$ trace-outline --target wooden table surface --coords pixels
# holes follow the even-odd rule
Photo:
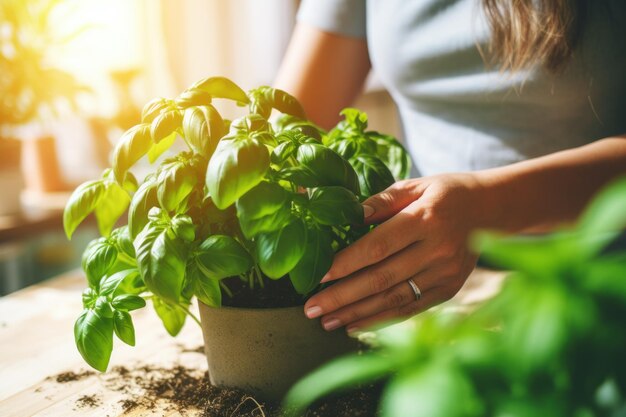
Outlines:
[[[22,290],[0,299],[0,417],[52,416],[179,416],[179,412],[166,410],[167,403],[154,410],[135,408],[125,413],[119,401],[129,396],[109,389],[105,384],[106,376],[98,374],[76,381],[60,384],[50,377],[66,371],[80,372],[88,369],[74,346],[73,333],[73,324],[82,309],[80,295],[85,285],[84,275],[77,271]],[[133,313],[138,344],[133,349],[116,340],[109,370],[116,365],[131,368],[146,364],[154,366],[170,367],[178,364],[195,369],[206,370],[206,363],[203,355],[189,351],[202,345],[202,337],[200,329],[192,320],[188,320],[180,335],[175,338],[169,336],[150,307]],[[504,273],[478,269],[472,274],[463,290],[447,304],[449,308],[467,308],[493,295],[499,289]],[[95,394],[102,403],[96,407],[76,407],[77,399]]]

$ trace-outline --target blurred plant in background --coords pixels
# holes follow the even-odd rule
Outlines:
[[[55,108],[62,102],[74,106],[77,93],[87,90],[71,74],[54,66],[52,56],[53,51],[52,47],[64,44],[80,34],[86,27],[80,28],[71,33],[60,35],[52,28],[52,16],[59,11],[58,7],[66,0],[1,0],[0,5],[0,82],[0,125],[20,125],[30,122],[40,116],[42,112],[55,112]]]
[[[515,417],[558,416],[569,417],[626,416],[626,280],[626,251],[610,249],[611,245],[626,226],[626,178],[603,191],[588,208],[575,228],[540,237],[501,238],[491,234],[477,234],[476,244],[486,258],[497,265],[514,271],[507,280],[500,294],[468,316],[443,312],[428,312],[406,322],[370,334],[371,352],[345,357],[328,364],[296,384],[286,398],[286,408],[296,412],[324,395],[377,380],[386,379],[381,404],[382,417],[458,417],[481,416]]]

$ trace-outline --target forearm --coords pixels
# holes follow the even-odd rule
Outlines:
[[[274,85],[294,95],[302,104],[309,119],[327,129],[335,125],[340,120],[339,111],[353,102],[361,91],[370,66],[367,44],[364,39],[347,37],[325,32],[298,22]]]
[[[476,172],[475,176],[482,194],[483,208],[479,226],[513,232],[541,232],[550,230],[559,225],[574,221],[595,193],[603,186],[618,176],[626,174],[626,136],[604,139],[585,146],[556,153],[503,167]]]

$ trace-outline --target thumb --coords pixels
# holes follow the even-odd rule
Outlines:
[[[365,200],[362,204],[364,212],[365,224],[380,223],[394,216],[418,198],[420,193],[418,190],[418,181],[414,180],[406,180],[397,182],[392,185],[385,190]]]

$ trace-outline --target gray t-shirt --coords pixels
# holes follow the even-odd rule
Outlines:
[[[582,145],[608,136],[626,133],[626,0],[590,0],[582,40],[563,73],[552,75],[539,66],[514,74],[500,72],[499,68],[487,68],[476,45],[486,46],[489,42],[489,29],[479,0],[303,0],[297,19],[328,32],[357,37],[366,37],[373,69],[396,101],[402,121],[406,142],[420,175],[476,170],[496,167]]]

